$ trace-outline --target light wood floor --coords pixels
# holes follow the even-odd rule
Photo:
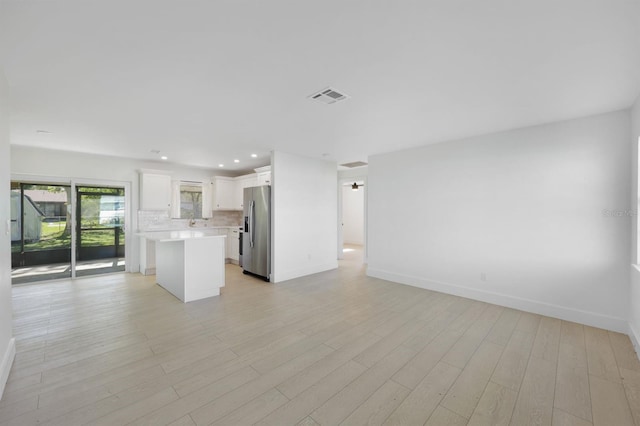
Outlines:
[[[341,269],[275,285],[243,276],[236,266],[227,266],[227,284],[220,297],[184,304],[153,283],[153,277],[123,274],[14,287],[14,330],[17,341],[17,355],[4,397],[0,402],[0,424],[17,425],[50,424],[231,425],[349,425],[372,424],[409,425],[626,425],[640,422],[640,364],[626,335],[365,277],[361,263],[352,258],[341,262]]]

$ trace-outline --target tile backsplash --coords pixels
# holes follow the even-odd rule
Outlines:
[[[171,220],[167,211],[156,211],[138,210],[138,226],[139,230],[144,231],[158,229],[169,229],[173,228]]]
[[[243,211],[213,211],[213,217],[209,220],[212,226],[240,226],[242,222]]]
[[[183,229],[189,227],[189,219],[171,219],[168,212],[164,211],[150,211],[140,210],[138,213],[138,228],[142,231],[173,229]],[[234,226],[240,226],[242,222],[242,211],[213,211],[213,218],[205,219],[197,219],[194,227]]]

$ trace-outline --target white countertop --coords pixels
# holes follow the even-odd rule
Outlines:
[[[200,229],[198,230],[183,230],[161,231],[140,232],[136,234],[137,236],[149,239],[155,241],[171,241],[186,240],[198,238],[226,238],[226,235],[214,235],[204,230]]]

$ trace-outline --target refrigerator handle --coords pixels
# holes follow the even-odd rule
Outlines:
[[[249,220],[250,242],[250,247],[253,248],[254,246],[254,225],[255,221],[254,218],[255,202],[253,199],[250,203],[249,216]]]

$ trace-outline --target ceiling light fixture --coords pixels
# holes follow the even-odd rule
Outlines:
[[[217,166],[221,168],[224,167],[224,163],[223,165],[222,163]]]
[[[41,134],[52,134],[52,132],[45,130],[37,130],[36,133]]]
[[[168,157],[166,156],[161,156],[161,159],[164,160],[168,160]]]
[[[241,161],[238,159],[234,159],[234,163],[238,163]]]
[[[257,158],[257,154],[251,154],[252,159],[253,158]]]

